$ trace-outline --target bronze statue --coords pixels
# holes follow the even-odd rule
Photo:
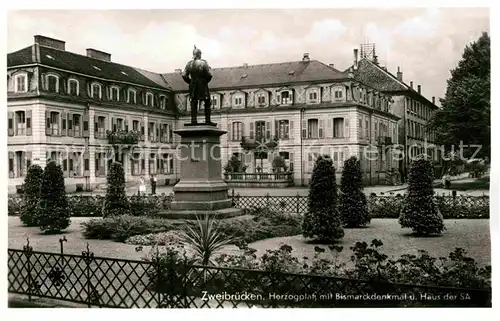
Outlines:
[[[189,85],[189,95],[191,102],[191,125],[197,125],[197,116],[198,106],[200,102],[204,102],[205,118],[205,123],[208,125],[216,126],[216,124],[210,121],[210,115],[211,99],[208,84],[211,80],[212,76],[209,65],[205,60],[201,59],[202,51],[195,46],[193,52],[193,60],[189,61],[186,66],[182,75],[183,80]]]

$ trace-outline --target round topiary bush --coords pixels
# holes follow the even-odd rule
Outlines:
[[[60,232],[68,227],[70,223],[70,214],[67,196],[65,191],[65,187],[63,173],[60,165],[57,165],[55,161],[50,161],[46,166],[43,172],[40,195],[40,199],[38,203],[38,211],[37,218],[40,229],[46,233],[56,233]]]
[[[411,165],[409,175],[409,181],[408,194],[404,201],[399,219],[400,225],[404,228],[411,228],[418,235],[440,234],[444,229],[443,218],[434,200],[433,181],[434,180],[432,163],[423,155],[414,160]]]
[[[125,186],[125,176],[122,164],[117,162],[113,162],[110,167],[108,172],[107,179],[107,187],[105,201],[103,208],[103,217],[118,215],[126,215],[130,214],[130,203],[126,195]]]
[[[354,156],[345,161],[341,179],[341,183],[339,203],[339,210],[343,219],[344,227],[353,228],[366,226],[370,221],[370,215],[367,200],[363,190],[363,182],[360,163],[360,161]]]
[[[342,220],[339,212],[337,208],[337,189],[335,171],[332,160],[328,155],[318,157],[315,163],[310,184],[308,199],[308,211],[305,213],[302,224],[302,233],[305,238],[313,238],[321,242],[331,242],[344,237],[344,231],[342,225]]]
[[[43,175],[43,169],[38,165],[31,165],[28,169],[27,174],[25,178],[24,185],[24,189],[23,200],[20,212],[20,219],[24,225],[30,227],[38,226],[37,211],[38,205],[40,198],[41,187]]]

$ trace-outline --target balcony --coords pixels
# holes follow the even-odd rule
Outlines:
[[[266,150],[270,150],[276,148],[278,145],[279,139],[276,137],[267,138],[263,135],[259,135],[254,138],[250,138],[249,136],[243,136],[242,139],[241,144],[240,144],[243,149],[248,150],[254,150],[259,149],[264,151]]]
[[[263,187],[282,188],[286,187],[293,186],[293,172],[267,173],[246,173],[224,173],[224,179],[227,184],[231,187]]]
[[[137,144],[140,139],[141,135],[141,133],[133,130],[129,131],[121,130],[117,130],[119,131],[107,131],[106,133],[108,141],[109,144],[114,145],[133,145]]]

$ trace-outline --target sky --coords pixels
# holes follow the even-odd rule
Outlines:
[[[235,66],[246,64],[259,64],[301,60],[304,53],[309,53],[311,59],[334,65],[342,71],[353,63],[353,49],[364,43],[375,43],[380,63],[395,74],[399,65],[403,73],[403,78],[406,83],[413,81],[415,89],[419,83],[422,87],[422,94],[430,100],[432,96],[444,97],[449,71],[456,66],[467,44],[478,39],[482,32],[490,30],[489,8],[393,8],[381,9],[345,8],[330,9],[272,9],[152,10],[131,10],[87,11],[79,10],[9,11],[7,18],[7,51],[12,52],[33,44],[33,36],[38,34],[66,41],[66,50],[84,55],[87,47],[111,53],[111,61],[156,72],[170,72],[183,67],[191,57],[194,44],[203,51],[203,56],[213,68]]]

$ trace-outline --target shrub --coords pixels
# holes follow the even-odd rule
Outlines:
[[[104,217],[116,215],[126,215],[130,213],[130,204],[125,191],[125,176],[123,168],[121,164],[117,162],[113,162],[110,167],[107,178],[107,184],[106,197],[104,205],[103,214]]]
[[[417,235],[440,234],[444,228],[443,218],[434,200],[433,183],[433,170],[431,162],[424,156],[417,159],[412,162],[409,175],[409,181],[408,194],[404,201],[399,220],[402,227],[411,228]]]
[[[237,238],[223,233],[219,228],[219,221],[209,215],[204,215],[203,219],[198,217],[194,228],[187,225],[184,230],[180,233],[181,240],[193,250],[198,261],[203,265],[213,264],[211,257],[225,246],[235,242]]]
[[[30,166],[27,173],[24,183],[24,190],[22,207],[20,213],[20,219],[24,225],[30,227],[37,226],[38,223],[37,214],[38,203],[40,199],[41,185],[42,184],[43,170],[40,166],[35,164]]]
[[[70,213],[68,209],[68,202],[66,194],[63,173],[60,165],[57,165],[55,161],[50,161],[46,166],[42,177],[40,197],[38,204],[37,217],[38,225],[43,232],[48,233],[57,233],[67,228],[70,223]]]
[[[22,198],[16,195],[14,196],[9,195],[8,198],[8,215],[11,216],[16,216],[20,215],[22,207],[24,206],[23,204],[24,202]]]
[[[165,220],[148,218],[146,217],[136,217],[128,215],[122,215],[120,216],[114,216],[96,219],[81,223],[83,230],[82,234],[87,239],[109,239],[120,242],[124,242],[132,236],[136,235],[161,232],[167,231],[174,228],[173,224]]]
[[[277,172],[286,171],[287,171],[287,168],[286,163],[284,158],[280,156],[276,156],[273,160],[272,165],[273,171]]]
[[[98,217],[102,216],[102,210],[104,202],[104,198],[100,195],[92,196],[86,196],[77,195],[68,197],[69,208],[72,217]]]
[[[238,156],[234,155],[233,155],[229,160],[227,164],[224,167],[224,171],[227,173],[241,173],[246,171],[247,167],[246,165],[242,164],[242,163]]]
[[[339,203],[339,210],[343,219],[344,227],[352,228],[353,227],[361,227],[367,225],[370,221],[367,199],[363,189],[363,182],[360,164],[359,160],[354,156],[345,161],[341,179],[341,183]]]
[[[337,191],[335,171],[332,160],[329,156],[325,155],[320,157],[316,160],[312,175],[309,192],[308,201],[308,212],[304,215],[302,227],[303,236],[307,238],[314,238],[320,241],[330,242],[339,239],[343,238],[344,234],[341,217],[337,207]]]

